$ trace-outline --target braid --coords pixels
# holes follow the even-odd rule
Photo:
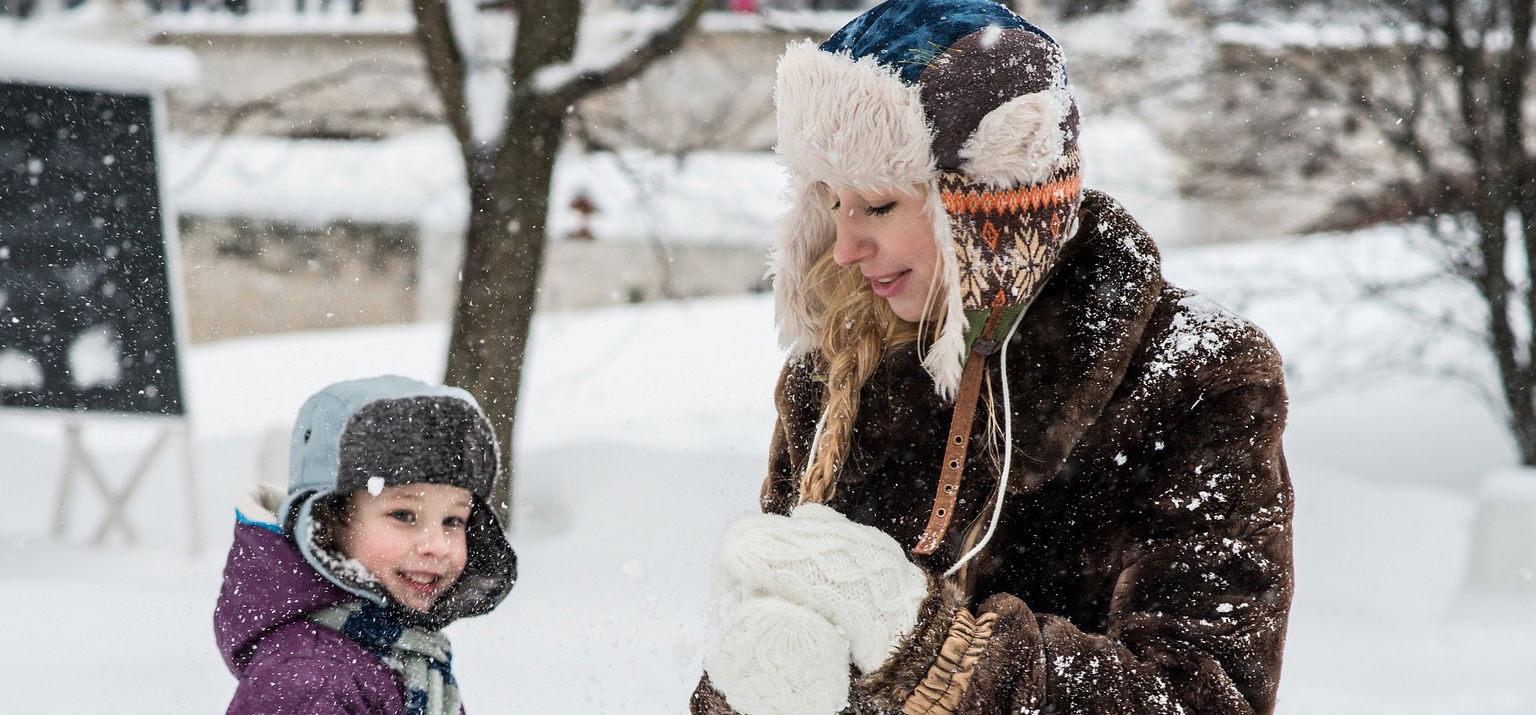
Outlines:
[[[919,326],[896,317],[886,300],[876,297],[858,269],[837,266],[829,249],[810,270],[809,281],[814,298],[822,307],[819,334],[821,367],[825,370],[825,404],[811,449],[811,457],[800,482],[799,503],[825,503],[835,495],[839,474],[846,460],[860,406],[860,392],[865,382],[878,366],[886,349],[916,342],[920,333]]]
[[[824,503],[834,496],[839,472],[846,458],[852,431],[860,406],[859,394],[864,382],[873,371],[883,353],[880,305],[885,301],[865,300],[860,294],[860,286],[850,285],[856,281],[863,284],[862,291],[868,293],[867,283],[855,269],[843,269],[825,258],[817,265],[828,264],[835,270],[832,279],[846,288],[823,316],[821,332],[821,354],[826,373],[824,410],[813,445],[811,462],[801,480],[800,503]]]

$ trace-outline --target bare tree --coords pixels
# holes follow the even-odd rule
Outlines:
[[[454,23],[450,0],[413,0],[416,32],[447,122],[460,148],[470,191],[465,254],[457,309],[454,316],[445,381],[474,393],[492,418],[507,455],[506,478],[497,487],[496,509],[505,518],[510,513],[514,422],[546,241],[546,221],[553,170],[569,109],[584,96],[634,77],[655,60],[677,49],[709,4],[708,0],[691,0],[664,26],[650,33],[632,49],[600,65],[587,68],[572,66],[583,12],[580,0],[519,0],[506,4],[515,17],[512,50],[504,74],[506,80],[505,107],[495,128],[473,125],[469,58],[464,51],[466,27]]]
[[[1435,233],[1445,271],[1474,289],[1484,309],[1477,328],[1496,375],[1498,403],[1523,465],[1536,466],[1536,338],[1536,155],[1527,137],[1533,118],[1529,101],[1533,8],[1531,0],[1293,0],[1271,3],[1290,13],[1302,13],[1320,25],[1357,29],[1359,42],[1352,52],[1310,53],[1329,58],[1321,63],[1302,57],[1288,64],[1308,85],[1331,94],[1334,107],[1345,122],[1368,125],[1398,159],[1383,191],[1372,197],[1379,214],[1422,217]]]

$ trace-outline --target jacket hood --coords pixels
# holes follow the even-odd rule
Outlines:
[[[240,675],[247,665],[246,656],[262,638],[288,624],[305,619],[309,612],[355,600],[356,596],[340,588],[321,576],[302,556],[277,525],[273,513],[283,498],[283,493],[274,487],[259,484],[244,495],[238,508],[234,539],[225,567],[223,582],[214,616],[215,636],[220,653],[231,672]]]
[[[339,589],[383,606],[398,606],[379,583],[350,560],[328,548],[322,514],[360,488],[376,492],[385,487],[422,482],[460,486],[472,494],[471,514],[466,529],[468,559],[462,576],[425,614],[405,613],[415,625],[437,629],[458,618],[483,614],[496,606],[510,590],[516,579],[516,557],[488,501],[501,464],[493,429],[473,397],[462,389],[428,384],[394,375],[335,383],[310,397],[301,408],[292,433],[288,496],[276,513],[282,532],[290,536],[300,555],[314,570]]]
[[[791,45],[780,60],[775,93],[779,157],[790,172],[790,210],[778,225],[772,264],[781,343],[795,356],[816,350],[821,307],[812,301],[805,280],[812,266],[835,240],[835,225],[824,201],[826,187],[868,190],[923,188],[938,250],[948,320],[923,362],[941,397],[952,397],[959,384],[964,357],[981,321],[991,310],[1012,308],[1014,317],[1037,296],[1067,237],[1074,235],[1082,190],[1077,145],[1079,117],[1059,47],[1047,34],[993,0],[889,0],[864,13],[820,45],[805,42]]]

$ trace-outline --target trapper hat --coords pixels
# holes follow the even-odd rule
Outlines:
[[[489,503],[500,463],[494,429],[472,396],[460,388],[432,385],[399,376],[382,376],[336,383],[311,396],[300,409],[292,432],[288,496],[279,512],[286,533],[291,534],[302,556],[323,576],[345,590],[383,606],[396,605],[378,582],[329,548],[328,524],[321,514],[339,513],[339,502],[361,488],[378,493],[381,488],[413,483],[437,483],[463,488],[472,494],[471,512],[466,528],[468,559],[461,577],[419,621],[436,628],[458,618],[482,614],[494,608],[510,590],[516,578],[516,558]]]
[[[960,384],[963,364],[982,323],[996,310],[1004,332],[1038,294],[1066,239],[1075,233],[1082,190],[1077,146],[1079,117],[1059,47],[1046,33],[993,0],[889,0],[862,14],[818,46],[808,41],[791,45],[780,60],[775,93],[779,156],[790,172],[790,210],[778,227],[772,266],[781,343],[797,356],[818,348],[819,308],[810,302],[806,279],[814,263],[835,241],[835,226],[818,184],[862,190],[925,186],[942,264],[939,271],[946,293],[947,322],[923,361],[940,395],[953,399]]]

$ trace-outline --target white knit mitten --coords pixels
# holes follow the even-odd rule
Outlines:
[[[883,665],[902,636],[915,628],[918,608],[928,592],[928,581],[923,571],[907,559],[904,549],[892,538],[875,528],[854,523],[831,508],[815,503],[798,506],[789,517],[758,514],[738,521],[728,531],[716,560],[716,593],[775,597],[809,608],[827,619],[849,640],[852,663],[866,674]]]
[[[736,605],[720,626],[719,637],[706,657],[705,668],[712,682],[736,711],[748,715],[832,715],[845,708],[850,684],[848,641],[827,619],[803,607],[774,598],[754,598]]]

